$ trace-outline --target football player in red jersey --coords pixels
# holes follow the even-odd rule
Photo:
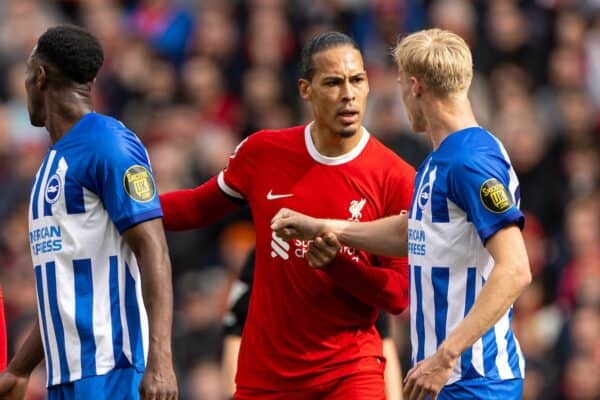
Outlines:
[[[197,188],[168,193],[161,196],[165,226],[169,231],[203,227],[234,211],[243,200],[250,205],[257,234],[254,285],[239,355],[235,399],[263,399],[308,400],[315,399],[374,400],[385,399],[381,339],[373,326],[379,309],[398,314],[407,306],[408,271],[406,259],[374,256],[336,242],[337,257],[324,268],[311,268],[307,260],[310,242],[302,240],[284,240],[269,228],[271,220],[283,206],[321,217],[368,221],[397,214],[409,207],[415,170],[378,141],[361,125],[369,87],[361,54],[353,40],[345,34],[330,32],[316,35],[303,48],[299,92],[312,107],[314,121],[307,125],[281,130],[259,131],[242,142],[230,158],[228,165],[220,174]]]

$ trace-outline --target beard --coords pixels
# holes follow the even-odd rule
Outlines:
[[[348,138],[352,137],[356,134],[358,130],[357,128],[350,127],[343,129],[337,133],[337,134],[343,138]]]

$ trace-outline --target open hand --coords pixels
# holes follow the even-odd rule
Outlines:
[[[406,399],[411,400],[421,400],[426,399],[428,394],[430,400],[435,400],[442,389],[447,382],[451,374],[458,357],[452,356],[440,349],[438,351],[420,362],[408,372],[404,381],[404,394]]]

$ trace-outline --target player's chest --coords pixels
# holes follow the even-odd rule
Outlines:
[[[299,168],[283,169],[273,168],[253,185],[250,201],[254,214],[270,219],[282,208],[289,208],[318,217],[345,219],[356,221],[366,221],[379,218],[383,212],[383,195],[379,182],[367,171],[319,166],[315,166],[311,168]]]

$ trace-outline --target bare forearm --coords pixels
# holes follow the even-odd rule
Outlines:
[[[373,221],[365,222],[354,222],[339,220],[325,220],[324,229],[333,232],[341,242],[349,246],[364,250],[375,255],[390,256],[407,256],[407,230],[408,222],[406,213],[401,215],[392,216]]]
[[[497,264],[494,268],[467,316],[447,338],[441,346],[452,354],[460,354],[472,345],[490,329],[507,311],[527,285],[529,281],[525,273],[514,267],[503,266]]]
[[[135,254],[140,271],[143,298],[148,317],[149,329],[149,343],[148,364],[158,361],[165,364],[171,363],[171,335],[173,304],[173,296],[171,274],[171,267],[161,219],[147,221],[132,228],[124,233],[124,238]]]
[[[44,358],[44,353],[40,330],[39,321],[36,321],[23,345],[15,355],[7,367],[8,370],[19,376],[28,376],[33,370]]]
[[[160,362],[164,362],[166,357],[171,363],[171,334],[173,302],[173,295],[171,279],[171,269],[169,259],[166,250],[161,252],[155,251],[156,254],[142,255],[138,260],[142,274],[142,288],[144,301],[148,316],[149,328],[149,358],[158,357]]]

